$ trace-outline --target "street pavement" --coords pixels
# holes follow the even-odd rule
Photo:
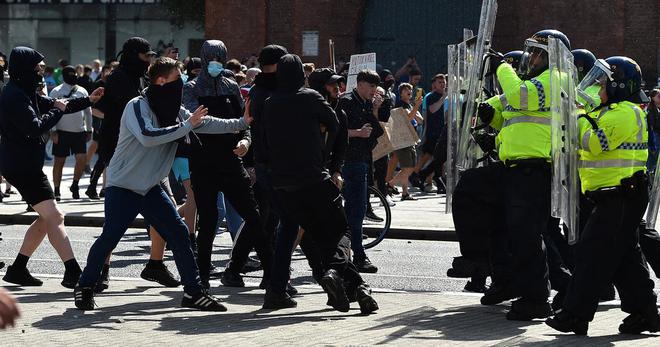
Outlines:
[[[392,207],[392,223],[389,237],[412,239],[455,240],[453,221],[450,214],[445,214],[445,194],[439,195],[435,193],[420,193],[416,188],[412,188],[413,195],[417,197],[419,201],[400,201],[400,195],[394,196],[396,206]],[[65,224],[76,226],[102,226],[104,215],[103,200],[97,201],[88,199],[84,194],[89,181],[89,175],[84,175],[80,182],[80,194],[83,199],[73,200],[69,189],[73,176],[73,158],[69,157],[63,172],[63,177],[61,188],[62,200],[58,204],[59,208],[65,215]],[[30,224],[37,216],[35,212],[26,212],[26,204],[21,202],[20,195],[16,194],[4,199],[5,203],[0,203],[0,223],[11,224]],[[47,162],[44,171],[52,182],[52,162]],[[143,220],[139,215],[136,226]]]
[[[298,250],[294,254],[292,268],[293,283],[300,291],[297,308],[277,311],[262,311],[263,290],[257,289],[261,272],[248,273],[245,278],[248,287],[240,289],[221,287],[218,280],[211,281],[211,292],[224,300],[229,310],[225,313],[206,313],[180,308],[181,288],[164,288],[138,278],[148,257],[149,241],[144,229],[130,229],[113,253],[110,288],[97,297],[97,310],[84,313],[75,309],[71,291],[60,286],[63,267],[52,247],[45,241],[29,262],[30,270],[45,281],[45,286],[20,288],[4,282],[0,282],[19,299],[23,315],[16,328],[1,332],[2,338],[0,345],[15,346],[30,345],[150,345],[155,344],[204,346],[221,344],[244,345],[365,345],[386,344],[406,346],[412,345],[525,346],[565,345],[574,346],[655,346],[660,345],[660,335],[622,336],[617,333],[618,324],[625,316],[619,309],[619,301],[603,303],[589,331],[589,338],[557,333],[539,321],[523,323],[505,321],[504,315],[507,305],[488,307],[479,305],[479,294],[461,292],[466,280],[447,278],[445,273],[453,257],[460,253],[456,242],[403,240],[385,240],[367,253],[380,270],[377,274],[364,274],[365,280],[371,284],[381,308],[375,315],[362,316],[356,304],[347,314],[333,311],[325,305],[326,297],[319,286],[314,283],[303,255]],[[3,239],[0,244],[0,260],[11,263],[20,245],[26,226],[0,225]],[[68,231],[75,253],[83,266],[88,249],[100,232],[100,228],[70,227]],[[226,265],[231,247],[231,238],[224,232],[216,238],[213,255],[214,265],[221,269]],[[170,251],[166,253],[166,264],[176,274]]]

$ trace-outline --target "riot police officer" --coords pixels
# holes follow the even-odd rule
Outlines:
[[[541,30],[526,40],[523,58],[519,70],[523,77],[518,76],[513,68],[502,60],[491,59],[491,70],[495,70],[504,94],[492,98],[479,106],[478,115],[482,121],[500,130],[496,140],[499,156],[505,166],[502,178],[502,204],[506,235],[499,235],[507,238],[512,256],[513,289],[520,298],[512,303],[511,309],[507,314],[508,320],[529,320],[548,317],[551,313],[551,308],[547,300],[550,293],[548,269],[542,235],[546,230],[550,216],[551,148],[550,81],[548,50],[548,39],[553,36],[570,49],[570,42],[564,34],[556,30]],[[513,292],[505,296],[514,297]]]
[[[576,247],[574,274],[561,310],[555,317],[548,319],[545,323],[559,331],[585,335],[597,309],[600,289],[613,281],[620,294],[622,310],[630,314],[619,327],[619,332],[636,334],[646,331],[660,331],[660,319],[656,305],[656,296],[653,291],[654,283],[649,277],[649,273],[640,249],[637,228],[648,203],[648,182],[645,165],[648,156],[647,147],[648,138],[643,113],[638,104],[649,101],[641,90],[641,69],[632,59],[625,57],[612,57],[605,60],[598,60],[593,68],[581,82],[578,89],[584,91],[595,86],[599,87],[600,106],[586,115],[579,116],[579,130],[581,147],[579,173],[583,192],[592,206],[581,205],[582,209],[591,208],[591,212]]]

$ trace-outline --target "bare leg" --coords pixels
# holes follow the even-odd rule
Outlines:
[[[43,220],[43,228],[48,236],[49,241],[55,249],[62,260],[64,262],[74,258],[74,254],[67,234],[65,230],[64,221],[64,217],[57,207],[54,200],[50,199],[39,203],[33,206],[34,210],[39,214],[39,218]],[[34,237],[39,237],[40,234],[36,233]],[[44,236],[40,236],[42,240]],[[26,234],[26,239],[29,237]]]
[[[150,227],[149,233],[151,239],[151,243],[150,260],[161,260],[164,258],[164,254],[166,243],[164,239],[160,235],[153,227]]]
[[[78,182],[82,176],[86,163],[86,155],[83,153],[79,154],[75,154],[75,158],[74,176],[73,178],[74,182]]]
[[[25,234],[23,242],[19,251],[19,253],[24,255],[30,257],[39,246],[41,244],[47,233],[46,230],[46,225],[45,221],[42,217],[38,217],[28,228]]]
[[[194,236],[196,229],[196,217],[197,210],[195,201],[194,197],[194,193],[191,186],[190,179],[183,182],[186,193],[186,202],[181,208],[183,214],[181,214],[184,218],[190,234]]]
[[[94,141],[91,141],[91,143],[88,148],[86,155],[86,160],[85,164],[88,165],[89,165],[92,159],[98,148],[98,142]]]
[[[396,155],[397,154],[392,153],[392,155],[388,163],[386,178],[386,181],[390,182],[393,178],[394,172],[398,163],[398,159]]]
[[[55,157],[54,159],[53,172],[53,183],[55,187],[60,187],[62,176],[63,169],[66,159],[66,157]]]
[[[433,158],[431,154],[425,153],[424,152],[414,168],[414,172],[419,173],[426,163]]]

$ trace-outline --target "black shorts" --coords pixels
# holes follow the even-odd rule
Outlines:
[[[33,173],[4,173],[4,177],[10,184],[16,188],[23,198],[29,205],[33,206],[41,202],[54,199],[54,193],[46,175],[41,171]]]
[[[72,132],[62,131],[58,130],[58,143],[53,145],[52,152],[53,156],[58,157],[67,157],[73,154],[82,154],[86,153],[86,132]]]
[[[93,117],[93,124],[92,122],[93,127],[92,140],[96,142],[99,142],[102,125],[102,119],[95,117]]]
[[[435,149],[436,144],[438,141],[438,137],[433,137],[431,138],[425,138],[424,142],[421,149],[423,154],[424,153],[429,154],[433,154]]]

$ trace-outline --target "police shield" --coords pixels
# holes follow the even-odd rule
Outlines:
[[[566,235],[570,245],[574,244],[577,240],[579,191],[578,162],[579,135],[577,121],[578,111],[576,105],[577,70],[573,62],[573,56],[568,48],[560,40],[550,37],[548,43],[548,50],[550,77],[550,108],[552,119],[551,153],[553,164],[552,189],[552,216],[562,220],[567,229]]]
[[[452,199],[454,189],[458,181],[459,173],[456,163],[457,151],[460,133],[463,105],[465,98],[466,88],[466,83],[468,74],[467,61],[468,50],[474,48],[475,41],[472,31],[468,29],[464,29],[464,41],[457,45],[448,45],[447,103],[445,109],[445,113],[447,128],[447,160],[445,165],[447,181],[446,184],[446,213],[451,213]]]
[[[479,29],[473,49],[469,45],[466,51],[466,61],[468,72],[467,80],[465,82],[467,86],[465,111],[460,122],[459,139],[456,160],[456,166],[461,170],[465,170],[476,167],[481,153],[479,147],[472,137],[473,130],[476,124],[476,108],[479,102],[483,101],[487,98],[484,92],[484,55],[490,48],[496,18],[497,8],[497,0],[483,0],[482,4]]]
[[[658,214],[658,210],[660,207],[660,175],[658,172],[657,165],[655,172],[653,175],[653,179],[651,193],[650,195],[648,209],[646,213],[646,225],[647,229],[655,229]],[[660,159],[657,163],[660,164]]]

